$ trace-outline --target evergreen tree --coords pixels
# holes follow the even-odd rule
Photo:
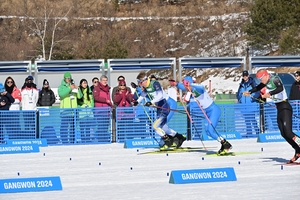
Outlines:
[[[256,48],[261,49],[266,46],[271,51],[273,50],[273,46],[279,44],[282,35],[282,31],[287,30],[292,26],[295,25],[296,21],[299,20],[299,16],[297,19],[298,14],[294,13],[299,9],[299,0],[254,0],[253,5],[250,10],[250,20],[245,26],[244,30],[248,35],[248,40],[250,41],[250,45]]]

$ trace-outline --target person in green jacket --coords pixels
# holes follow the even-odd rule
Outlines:
[[[60,134],[61,138],[63,144],[70,143],[75,143],[75,116],[74,114],[78,105],[77,104],[77,99],[82,97],[82,93],[78,90],[78,87],[74,82],[70,73],[71,72],[68,72],[64,73],[64,78],[61,83],[61,84],[58,89],[58,94],[60,98],[61,118]]]
[[[78,98],[77,101],[79,110],[78,115],[79,115],[79,119],[81,135],[81,142],[87,142],[91,140],[90,133],[94,123],[93,116],[94,101],[92,92],[89,86],[88,87],[88,82],[85,78],[80,80],[79,91],[83,94],[82,98]]]

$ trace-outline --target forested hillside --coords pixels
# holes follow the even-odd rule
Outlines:
[[[199,56],[235,56],[244,55],[247,45],[242,28],[248,18],[249,3],[245,1],[236,1],[220,0],[216,1],[198,0],[190,0],[180,1],[176,4],[158,0],[141,1],[141,3],[133,3],[119,4],[114,1],[96,0],[0,0],[0,21],[1,47],[0,60],[26,60],[38,57],[40,55],[46,59],[84,59],[107,58],[166,57]]]

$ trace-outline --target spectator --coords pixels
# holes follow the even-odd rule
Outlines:
[[[96,138],[98,141],[102,141],[109,142],[110,140],[110,133],[109,135],[108,130],[110,123],[110,118],[111,118],[110,114],[110,110],[113,105],[112,104],[110,96],[110,88],[107,84],[108,80],[107,76],[103,75],[100,77],[100,81],[97,86],[94,87],[93,94],[95,105],[95,116],[97,123]]]
[[[56,99],[54,93],[51,89],[49,85],[49,81],[48,83],[47,79],[44,79],[43,83],[43,87],[41,91],[39,93],[39,97],[38,101],[37,106],[51,106],[55,103]]]
[[[4,85],[1,82],[0,84],[0,110],[9,110],[9,109],[11,105],[15,100],[14,99],[5,89]],[[4,143],[4,126],[8,127],[7,126],[7,125],[11,120],[9,115],[9,112],[0,112],[0,144],[3,143]]]
[[[20,103],[22,99],[22,96],[20,91],[15,84],[15,82],[13,78],[11,77],[7,77],[5,81],[5,89],[15,100],[13,104],[11,105],[9,110],[20,110]]]
[[[32,111],[36,111],[37,107],[38,97],[38,89],[37,91],[36,86],[33,82],[33,78],[32,76],[28,76],[24,84],[25,87],[21,90],[22,99],[21,106],[22,104],[23,116],[24,117],[26,132],[30,135],[27,135],[31,137],[31,136],[36,134],[36,128],[35,124],[36,118],[36,112],[32,112]],[[37,134],[36,137],[38,137]]]
[[[81,141],[84,142],[85,142],[91,139],[90,135],[91,129],[93,125],[94,122],[93,117],[93,113],[94,101],[93,97],[92,92],[89,87],[86,79],[81,79],[79,89],[83,95],[82,98],[78,98],[77,103],[78,103],[79,111],[79,118],[81,134]]]
[[[14,123],[10,123],[6,125],[9,138],[10,139],[17,139],[16,137],[19,133],[21,129],[20,122],[20,104],[22,100],[22,97],[21,92],[17,87],[13,78],[11,77],[7,77],[5,81],[5,88],[8,93],[14,98],[14,102],[11,105],[9,109],[10,110],[14,112],[10,112],[8,118]]]
[[[118,106],[119,107],[128,107],[130,106],[133,99],[133,95],[131,93],[127,88],[126,86],[126,82],[124,80],[120,80],[122,81],[119,81],[119,88],[117,89],[113,98],[114,104]]]
[[[255,111],[250,109],[253,108],[254,104],[253,105],[250,104],[255,103],[257,103],[256,99],[258,99],[261,93],[257,92],[252,95],[254,96],[245,96],[244,97],[243,92],[248,91],[256,87],[256,85],[257,85],[252,77],[250,77],[248,71],[243,71],[242,74],[242,80],[238,89],[237,96],[238,101],[240,104],[244,104],[242,108],[242,113],[244,116],[246,127],[246,134],[248,135],[252,135],[252,126],[255,131],[256,134],[259,134],[259,129],[257,124]],[[247,105],[248,105],[252,105],[249,107],[247,107]]]
[[[289,100],[300,100],[300,71],[297,71],[295,74],[295,80],[291,87],[289,96]]]
[[[33,78],[32,76],[28,76],[25,80],[24,86],[23,86],[21,91],[22,101],[22,110],[36,110],[36,106],[38,101],[38,89],[37,91],[36,86],[33,82]]]
[[[61,84],[58,89],[58,94],[60,98],[61,118],[61,122],[60,133],[62,141],[62,143],[74,143],[75,141],[75,123],[74,118],[75,114],[75,110],[77,107],[77,98],[82,98],[82,94],[79,90],[78,92],[78,87],[74,82],[70,73],[71,72],[68,72],[64,73],[64,78],[61,82]]]
[[[98,85],[99,79],[96,77],[95,76],[92,80],[92,84],[94,84],[90,87],[91,91],[92,92],[94,88],[94,87]]]
[[[114,98],[116,92],[119,88],[119,81],[124,80],[125,82],[125,77],[121,75],[121,77],[120,75],[117,79],[118,83],[118,86],[114,87],[112,91],[111,99],[115,99]],[[126,88],[129,92],[130,94],[131,92],[131,91],[130,87],[126,87]],[[119,105],[115,105],[113,106],[117,106]]]

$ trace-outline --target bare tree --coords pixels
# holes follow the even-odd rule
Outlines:
[[[42,49],[42,53],[43,59],[47,60],[51,60],[51,59],[55,45],[59,43],[64,41],[63,38],[58,40],[55,40],[55,35],[58,28],[58,26],[62,20],[66,20],[68,18],[66,18],[69,13],[71,9],[71,8],[65,13],[63,17],[57,17],[51,18],[52,12],[54,10],[50,9],[48,12],[47,5],[44,5],[43,15],[44,16],[40,18],[38,17],[27,17],[30,18],[34,25],[33,26],[29,26],[29,29],[33,31],[34,33],[41,41],[40,41]],[[50,35],[50,44],[48,48],[47,47],[47,36]],[[49,24],[52,19],[54,22],[53,27],[50,27]],[[46,54],[48,54],[48,59],[46,59]]]

